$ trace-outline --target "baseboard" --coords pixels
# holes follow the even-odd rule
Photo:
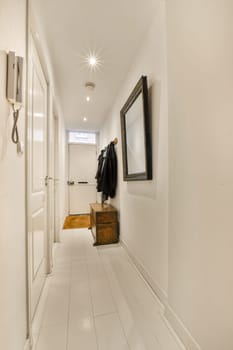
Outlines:
[[[137,259],[125,242],[121,240],[121,242],[120,242],[122,246],[125,250],[127,254],[132,261],[143,278],[150,287],[155,295],[158,297],[160,304],[161,302],[162,309],[164,309],[164,305],[168,304],[167,303],[167,295],[163,289],[155,282],[147,271],[143,264]]]
[[[25,343],[24,350],[30,350],[30,342],[29,338],[27,338]]]
[[[128,256],[142,277],[147,283],[158,298],[161,305],[161,311],[162,309],[161,315],[163,319],[170,331],[176,339],[182,348],[182,344],[189,350],[202,350],[198,343],[195,340],[179,318],[169,305],[167,295],[160,287],[152,278],[143,265],[135,256],[124,241],[120,241],[121,245],[126,252]]]
[[[32,339],[34,339],[34,335],[38,333],[42,323],[42,319],[45,305],[46,303],[49,287],[49,279],[51,275],[47,275],[41,292],[37,306],[32,320],[31,329],[32,335]]]
[[[169,327],[170,324],[171,329],[173,329],[180,339],[184,345],[188,350],[202,350],[200,346],[195,340],[191,334],[185,326],[171,307],[167,304],[165,307],[165,312],[163,316],[166,323],[167,322]]]

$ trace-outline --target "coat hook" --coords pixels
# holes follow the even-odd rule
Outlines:
[[[116,145],[118,142],[118,138],[114,138],[113,143]]]

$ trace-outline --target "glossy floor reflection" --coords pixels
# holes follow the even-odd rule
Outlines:
[[[92,247],[93,240],[90,232],[86,228],[76,230],[65,230],[62,234],[62,242],[56,246],[53,273],[47,280],[33,325],[34,350],[145,350],[179,350],[184,349],[165,323],[162,314],[162,307],[137,271],[120,245]]]

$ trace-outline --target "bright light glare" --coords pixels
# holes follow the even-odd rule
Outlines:
[[[102,61],[97,52],[91,51],[93,52],[90,52],[84,57],[84,61],[87,66],[89,70],[93,71],[100,70],[100,69],[102,65]]]
[[[88,102],[90,101],[90,97],[88,95],[86,98],[87,103]]]
[[[86,116],[85,118],[84,116],[83,121],[86,122],[87,120]]]
[[[89,65],[94,66],[97,64],[97,60],[95,56],[90,56],[88,60],[89,61]]]

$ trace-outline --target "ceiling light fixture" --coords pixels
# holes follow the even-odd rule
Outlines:
[[[85,83],[85,88],[92,91],[93,90],[95,89],[95,83],[94,83],[90,81],[89,81]]]
[[[87,120],[86,116],[85,118],[84,116],[83,121],[86,122]]]
[[[90,101],[90,97],[88,95],[86,98],[87,103],[88,102]]]
[[[102,64],[102,62],[100,58],[97,54],[98,53],[93,52],[89,52],[85,57],[84,59],[85,63],[88,67],[89,70],[94,71],[99,70]]]
[[[91,56],[88,58],[88,62],[90,66],[95,66],[97,64],[97,60],[95,56]]]

